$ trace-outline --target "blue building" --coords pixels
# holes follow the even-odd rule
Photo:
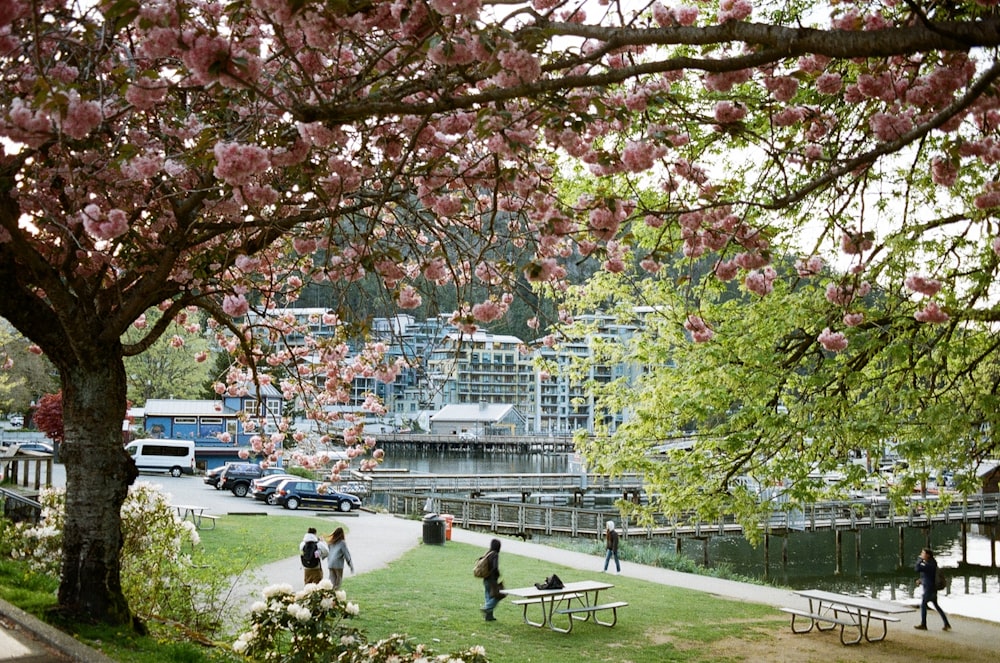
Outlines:
[[[253,435],[266,435],[275,430],[281,419],[284,403],[281,392],[272,386],[266,385],[243,396],[223,396],[216,400],[149,399],[143,408],[133,408],[130,413],[134,420],[139,421],[146,437],[170,439],[191,439],[196,441],[196,462],[200,469],[211,469],[227,462],[240,460],[238,450],[248,448]],[[231,442],[222,442],[217,436],[228,432]],[[256,427],[248,431],[246,422],[254,422]]]

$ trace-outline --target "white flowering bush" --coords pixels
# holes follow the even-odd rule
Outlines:
[[[358,605],[347,601],[344,590],[334,590],[328,579],[296,591],[289,585],[273,585],[263,591],[264,600],[256,603],[251,608],[249,629],[238,637],[233,646],[234,651],[250,660],[280,663],[303,663],[335,661],[342,663],[488,663],[484,649],[478,645],[459,653],[436,655],[425,645],[416,643],[404,635],[394,635],[371,644],[359,630],[345,622],[359,613]]]
[[[131,487],[121,510],[123,538],[121,561],[122,589],[133,612],[141,618],[184,623],[186,627],[203,631],[215,631],[223,621],[222,608],[212,605],[223,580],[202,575],[194,566],[190,556],[183,551],[186,544],[192,550],[201,540],[193,524],[180,519],[169,503],[169,496],[161,491],[159,486],[146,482],[138,482]],[[47,488],[41,491],[42,518],[37,524],[24,522],[11,525],[5,533],[3,553],[12,558],[26,561],[32,571],[58,576],[60,572],[65,504],[65,489]]]

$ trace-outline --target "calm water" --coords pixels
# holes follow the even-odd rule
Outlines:
[[[796,533],[789,537],[787,545],[787,563],[782,563],[782,539],[773,537],[767,556],[763,546],[754,548],[741,537],[714,537],[709,541],[708,556],[710,565],[724,565],[742,575],[793,588],[819,588],[897,601],[919,603],[913,566],[921,548],[927,544],[923,529],[904,528],[902,559],[899,552],[899,530],[893,529],[862,530],[859,548],[858,536],[849,532],[843,533],[841,556],[837,559],[834,533]],[[990,539],[986,533],[969,533],[968,538],[967,564],[963,564],[960,530],[957,525],[934,527],[930,543],[941,566],[951,578],[951,587],[941,597],[946,611],[1000,622],[1000,568],[990,568]],[[406,468],[413,472],[447,474],[558,473],[574,471],[571,457],[565,454],[507,455],[489,456],[445,453],[423,454],[391,452],[384,468]],[[701,563],[705,553],[700,541],[688,540],[682,545],[682,554]],[[673,540],[664,540],[662,544],[673,549]]]

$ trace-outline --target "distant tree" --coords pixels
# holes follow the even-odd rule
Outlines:
[[[32,343],[11,328],[8,322],[0,318],[0,368],[0,407],[0,411],[28,413],[30,408],[43,394],[53,391],[58,385],[58,378],[54,368],[47,358],[32,350]]]
[[[56,452],[56,459],[59,460],[59,449],[64,440],[65,433],[64,429],[62,405],[62,394],[60,392],[55,394],[46,394],[39,401],[33,413],[32,418],[33,423],[36,428],[46,434],[47,437],[53,441]]]
[[[198,316],[185,313],[174,321],[174,333],[163,335],[143,353],[125,358],[125,366],[128,382],[128,396],[131,401],[141,406],[151,398],[171,398],[188,399],[197,397],[203,383],[209,376],[209,344],[203,333],[203,327],[197,320]],[[142,318],[138,324],[142,328],[155,325],[160,316],[155,309]],[[125,334],[126,341],[134,341],[142,338],[143,330],[135,327]]]

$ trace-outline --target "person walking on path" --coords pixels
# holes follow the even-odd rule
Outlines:
[[[310,527],[300,543],[300,558],[304,571],[304,584],[317,584],[323,580],[324,575],[322,561],[328,556],[328,550],[326,544],[318,538],[316,528]]]
[[[929,603],[933,603],[935,608],[941,617],[944,623],[943,629],[947,631],[952,628],[946,614],[940,606],[937,599],[937,579],[938,567],[932,550],[928,548],[923,548],[914,568],[920,575],[918,582],[922,587],[922,596],[920,608],[921,623],[913,627],[919,630],[927,630],[927,608]]]
[[[487,576],[483,578],[485,601],[484,606],[480,609],[484,614],[485,621],[496,621],[493,612],[496,606],[504,596],[500,591],[499,553],[501,546],[500,540],[493,538],[490,543],[490,549],[486,554],[488,561],[488,565],[489,571]]]
[[[621,574],[621,568],[618,554],[620,537],[616,530],[614,521],[609,520],[606,524],[605,538],[606,548],[606,553],[603,572],[607,572],[610,560],[613,555],[617,573]]]
[[[343,577],[345,562],[353,574],[355,571],[349,550],[346,544],[344,529],[338,526],[327,538],[328,550],[327,563],[329,571],[329,579],[335,590],[341,587]]]

